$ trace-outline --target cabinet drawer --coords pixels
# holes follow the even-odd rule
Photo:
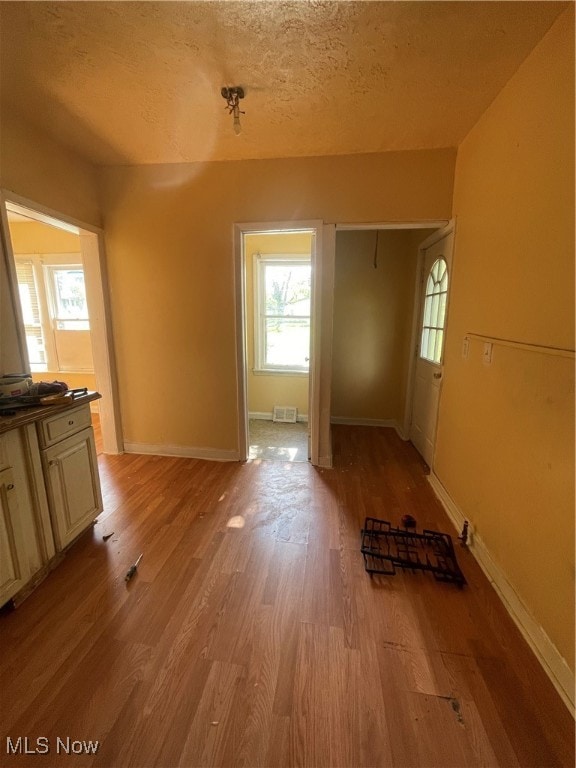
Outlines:
[[[61,440],[80,431],[85,428],[91,426],[91,414],[89,405],[87,404],[75,408],[71,408],[43,420],[38,423],[38,431],[40,444],[44,448],[51,446]]]

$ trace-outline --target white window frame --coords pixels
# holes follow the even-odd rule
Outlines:
[[[72,262],[68,259],[65,263],[56,262],[43,258],[44,286],[46,294],[48,298],[50,310],[50,318],[53,330],[68,330],[72,331],[77,330],[90,331],[90,326],[89,317],[68,318],[60,317],[59,313],[58,300],[56,293],[55,276],[55,272],[59,270],[81,270],[84,274],[84,269],[81,260]],[[79,329],[71,328],[58,328],[58,322],[78,321],[87,323],[87,327]],[[85,275],[84,277],[84,286],[85,284]]]
[[[19,253],[14,255],[15,262],[31,263],[36,287],[40,317],[40,324],[44,345],[46,359],[44,364],[30,364],[32,372],[60,372],[55,339],[56,323],[55,299],[53,293],[52,278],[48,273],[51,268],[80,268],[84,271],[83,259],[80,253],[53,254]],[[93,369],[85,372],[92,373]]]
[[[420,358],[435,365],[441,365],[443,360],[445,329],[449,283],[450,277],[448,263],[444,257],[440,256],[433,263],[428,273],[424,287],[422,323],[420,341]],[[433,278],[433,272],[439,261],[445,266],[440,280]],[[428,354],[428,337],[431,332],[434,332],[434,348],[432,358]],[[446,277],[446,286],[442,290],[442,282]],[[442,297],[444,297],[443,312],[439,311],[442,305]],[[435,309],[434,300],[437,296],[438,302]],[[432,292],[428,291],[432,280]],[[426,337],[426,344],[423,342]],[[439,290],[435,289],[439,285]]]
[[[274,365],[266,362],[266,320],[269,316],[265,310],[265,272],[266,266],[279,264],[286,265],[297,265],[308,264],[312,269],[312,262],[310,254],[254,254],[254,365],[253,372],[257,374],[274,375],[309,376],[311,366],[288,366]],[[299,316],[291,316],[295,319],[307,319],[311,329],[311,314]]]

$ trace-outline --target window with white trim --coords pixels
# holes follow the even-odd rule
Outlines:
[[[424,300],[424,305],[420,353],[421,358],[437,364],[441,362],[443,350],[443,343],[448,287],[448,271],[446,259],[440,257],[434,263],[428,275]]]
[[[55,371],[93,371],[88,310],[86,296],[83,265],[71,262],[70,255],[29,255],[15,255],[16,273],[31,372]]]
[[[311,271],[310,256],[256,255],[255,263],[255,370],[268,373],[286,373],[307,374],[309,370],[310,338]]]
[[[51,298],[51,313],[55,329],[60,330],[89,330],[89,320],[83,269],[82,265],[47,265],[45,269],[48,292]]]

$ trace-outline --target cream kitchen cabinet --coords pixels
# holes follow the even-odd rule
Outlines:
[[[20,521],[13,474],[10,468],[0,471],[0,606],[20,590],[28,581],[30,574],[24,565],[26,548],[22,528]]]
[[[0,607],[9,600],[20,601],[61,559],[60,553],[91,525],[103,508],[89,402],[100,397],[97,393],[90,393],[71,407],[27,409],[11,417],[0,417]]]
[[[34,425],[26,425],[0,436],[0,606],[27,587],[30,587],[46,573],[50,561],[54,558],[55,550],[36,433]]]
[[[103,509],[98,470],[97,458],[89,406],[84,404],[38,423],[40,446],[46,446],[41,452],[49,506],[52,519],[56,548],[61,551],[89,526]]]

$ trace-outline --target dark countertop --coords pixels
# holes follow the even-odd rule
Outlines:
[[[85,394],[75,396],[73,400],[64,404],[56,404],[32,406],[16,410],[15,415],[7,416],[0,415],[0,434],[4,433],[24,425],[30,424],[53,415],[60,412],[64,412],[70,409],[102,398],[99,392],[89,391]]]

